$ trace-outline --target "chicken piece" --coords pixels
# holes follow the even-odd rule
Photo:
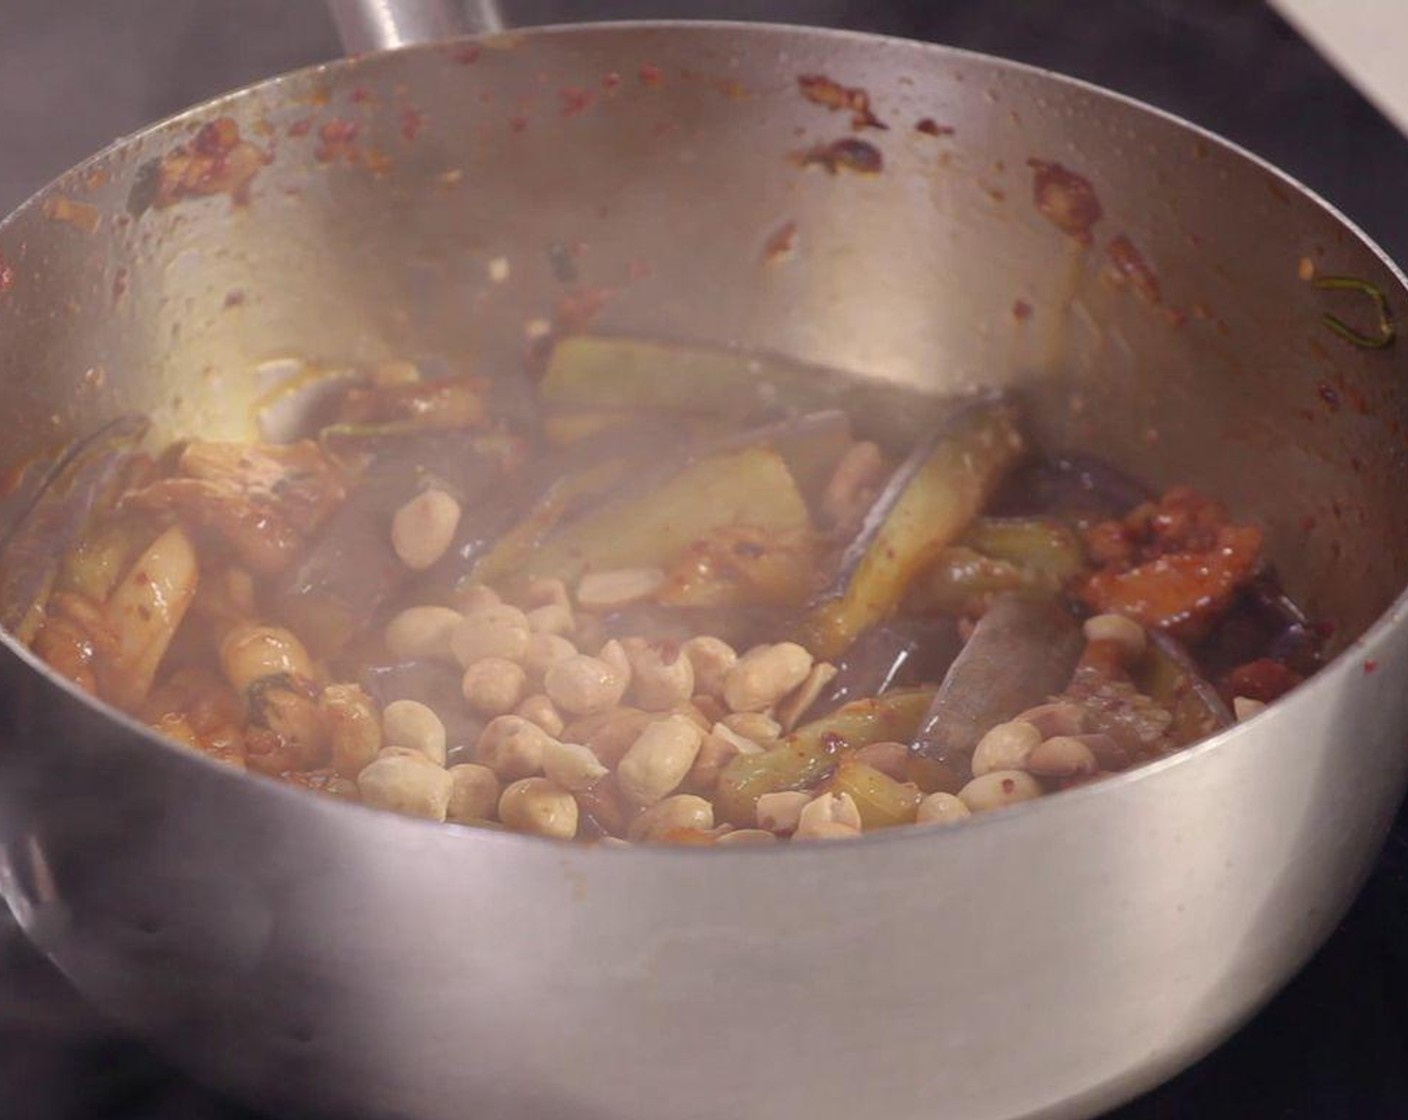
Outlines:
[[[296,674],[278,674],[258,680],[245,691],[249,721],[246,737],[246,762],[250,768],[270,776],[278,776],[290,771],[303,771],[321,766],[326,760],[330,743],[330,731],[325,714],[320,710],[317,702],[318,690],[313,683]]]
[[[80,594],[68,592],[54,592],[45,607],[43,620],[32,642],[33,651],[56,672],[91,694],[98,695],[98,686],[94,664],[100,655],[110,655],[116,646],[116,637],[100,605]]]
[[[315,442],[305,441],[284,445],[195,441],[186,446],[178,461],[179,475],[161,479],[124,497],[125,507],[170,513],[221,538],[247,568],[260,575],[275,575],[286,568],[342,502],[346,491],[342,477]]]
[[[199,668],[182,668],[153,689],[138,714],[147,724],[160,732],[220,761],[241,768],[245,765],[244,707],[238,695],[212,671]]]
[[[1256,575],[1260,564],[1263,535],[1259,527],[1230,524],[1224,508],[1186,487],[1173,488],[1157,501],[1140,505],[1122,520],[1101,522],[1086,532],[1086,543],[1097,570],[1076,587],[1080,600],[1097,612],[1122,614],[1149,628],[1156,628],[1190,642],[1204,636],[1218,617],[1231,605],[1238,591]]]
[[[134,711],[147,696],[162,661],[196,593],[200,575],[194,546],[183,528],[177,525],[166,530],[141,554],[104,603],[103,613],[114,639],[111,651],[101,651],[94,664],[101,696],[125,710]]]

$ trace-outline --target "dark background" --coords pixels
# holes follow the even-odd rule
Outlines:
[[[1276,163],[1324,195],[1401,261],[1408,261],[1408,145],[1258,0],[718,0],[714,3],[644,0],[611,3],[562,0],[500,0],[507,17],[521,24],[600,18],[669,17],[754,18],[849,27],[948,43],[1044,65],[1131,94],[1217,131]],[[232,87],[337,56],[336,36],[319,0],[0,0],[0,212],[7,211],[57,173],[123,133]],[[1405,1120],[1408,1116],[1408,820],[1401,818],[1380,865],[1344,927],[1299,978],[1238,1037],[1176,1081],[1115,1114],[1108,1120]],[[147,1053],[97,1022],[10,928],[0,910],[0,1117],[16,1120],[263,1120],[183,1081]]]

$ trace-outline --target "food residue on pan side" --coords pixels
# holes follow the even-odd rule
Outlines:
[[[1118,283],[1129,285],[1150,304],[1157,305],[1163,300],[1157,275],[1139,250],[1126,234],[1121,233],[1110,241],[1106,250],[1109,261],[1109,276]]]
[[[794,220],[788,220],[779,225],[768,237],[764,244],[763,259],[770,263],[777,263],[790,257],[796,249],[797,224]]]
[[[1089,245],[1092,240],[1092,229],[1102,216],[1103,210],[1097,194],[1089,180],[1056,162],[1033,158],[1026,161],[1033,170],[1033,197],[1037,210],[1062,231],[1083,245]]]
[[[336,118],[321,125],[318,131],[319,142],[314,154],[318,162],[329,163],[344,160],[354,164],[360,156],[357,141],[360,126],[358,122]]]
[[[267,152],[242,138],[237,121],[223,116],[204,124],[188,143],[180,144],[162,157],[156,167],[155,195],[152,201],[157,208],[167,208],[187,198],[227,194],[235,204],[248,203],[252,184],[260,169],[272,160]]]
[[[1378,285],[1358,277],[1340,276],[1313,277],[1310,282],[1315,288],[1327,291],[1341,291],[1355,293],[1366,297],[1374,311],[1377,322],[1373,333],[1363,331],[1329,310],[1321,314],[1321,320],[1326,327],[1345,341],[1364,349],[1387,349],[1396,341],[1396,322],[1386,295]]]
[[[956,131],[954,127],[940,124],[932,118],[926,117],[919,120],[914,126],[916,131],[929,136],[937,137],[954,135]]]
[[[84,233],[93,234],[100,228],[102,219],[98,208],[88,203],[77,202],[61,195],[56,195],[46,200],[43,209],[45,217],[50,220],[70,225]]]
[[[847,87],[824,75],[816,74],[799,75],[798,83],[803,96],[809,101],[825,107],[832,112],[847,110],[852,114],[852,126],[857,132],[867,127],[884,130],[889,127],[875,115],[871,107],[868,91],[859,87]]]
[[[862,174],[879,174],[883,169],[884,163],[882,154],[872,143],[852,137],[846,137],[827,143],[820,143],[794,154],[791,158],[799,167],[820,166],[833,176],[843,169]]]
[[[591,107],[595,101],[597,95],[593,90],[576,87],[565,87],[559,90],[562,116],[569,117],[579,115]]]

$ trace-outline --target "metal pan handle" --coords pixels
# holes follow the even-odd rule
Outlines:
[[[358,54],[466,35],[490,34],[502,31],[505,25],[496,0],[325,0],[347,54]]]

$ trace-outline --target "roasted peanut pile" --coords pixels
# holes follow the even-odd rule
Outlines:
[[[777,751],[837,672],[793,641],[759,645],[740,654],[721,638],[701,634],[679,643],[654,643],[641,636],[602,640],[602,614],[646,600],[665,578],[658,568],[589,572],[571,589],[558,579],[534,579],[516,605],[482,584],[459,592],[457,604],[407,607],[388,621],[384,644],[398,659],[440,661],[460,672],[463,709],[484,721],[468,761],[450,761],[442,715],[418,700],[394,700],[381,710],[355,683],[324,686],[315,706],[326,723],[333,774],[325,788],[379,808],[438,821],[503,827],[555,838],[594,836],[606,842],[751,843],[856,837],[866,822],[855,795],[823,779],[815,788],[762,793],[749,822],[718,821],[714,797],[722,772],[734,758]],[[924,792],[907,743],[879,740],[839,752],[840,765],[863,770],[887,787],[889,799],[912,824],[948,824],[1128,767],[1130,735],[1098,731],[1100,711],[1086,706],[1078,690],[988,729],[973,751],[970,780],[955,792]],[[232,629],[221,647],[225,675],[238,690],[317,675],[310,658],[293,633],[273,626]],[[446,549],[459,511],[453,498],[430,490],[407,503],[393,519],[394,548],[407,567],[428,566]],[[1146,631],[1125,616],[1105,613],[1085,620],[1086,661],[1132,661],[1147,651]],[[315,721],[311,698],[302,717],[292,699],[271,715],[273,730],[298,737],[300,719]],[[1167,731],[1171,716],[1144,698],[1141,736],[1157,738]],[[1264,704],[1238,697],[1238,716],[1254,715]],[[1093,678],[1108,688],[1113,676],[1096,670]]]

